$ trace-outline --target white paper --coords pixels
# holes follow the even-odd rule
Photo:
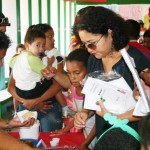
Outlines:
[[[19,119],[21,122],[22,123],[32,117],[33,118],[37,119],[37,111],[34,111],[25,110],[17,112],[17,115]]]
[[[143,102],[145,106],[146,112],[148,112],[150,111],[150,103],[148,102],[148,98],[143,87],[139,76],[135,68],[135,64],[133,64],[133,61],[129,55],[124,48],[123,50],[122,48],[121,53],[125,61],[131,72],[136,83],[140,93],[141,99]],[[141,106],[137,104],[136,112],[134,112],[134,115],[137,115],[135,114],[139,115],[141,107]],[[139,113],[137,112],[139,109]],[[148,113],[144,113],[146,114]]]
[[[139,98],[137,102],[136,106],[133,113],[134,116],[143,116],[147,115],[148,111],[147,113],[144,103],[145,102],[141,99],[143,98],[139,96]]]
[[[125,82],[125,80],[116,79],[113,83],[106,82],[101,80],[89,77],[86,82],[82,91],[85,95],[85,99],[84,106],[85,109],[96,110],[100,110],[100,106],[96,104],[98,103],[100,99],[103,99],[104,106],[112,113],[116,114],[120,114],[130,110],[134,108],[136,103],[132,95],[132,91],[127,87],[129,90],[127,90],[114,86],[115,84],[115,82],[120,82],[120,85],[123,85]],[[114,84],[114,85],[110,85],[113,84]]]

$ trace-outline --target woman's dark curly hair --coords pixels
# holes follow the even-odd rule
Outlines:
[[[120,16],[111,10],[103,7],[101,6],[96,6],[98,7],[93,7],[85,12],[84,15],[80,16],[79,20],[78,21],[73,27],[73,34],[79,37],[78,32],[81,30],[85,30],[91,33],[96,34],[102,34],[107,36],[108,34],[108,29],[111,29],[113,33],[112,35],[113,41],[113,45],[115,49],[115,50],[119,50],[126,46],[128,44],[129,40],[127,29],[127,25],[124,19]]]
[[[75,17],[74,24],[75,26],[78,22],[78,21],[82,15],[84,15],[86,12],[87,11],[89,10],[90,12],[90,8],[91,9],[96,6],[88,6],[86,7],[85,7],[81,9],[78,11],[76,16]],[[80,44],[81,46],[82,42],[83,41],[81,41],[79,36],[77,34],[76,39],[76,45]],[[72,35],[74,35],[73,32]]]

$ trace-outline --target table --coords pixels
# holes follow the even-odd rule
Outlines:
[[[12,96],[7,90],[8,89],[3,89],[5,90],[1,90],[0,93],[0,118],[2,118],[3,109],[5,108],[3,108],[4,104],[8,103],[9,101],[13,101]]]
[[[79,148],[85,139],[84,134],[82,133],[67,133],[55,134],[48,132],[41,132],[39,138],[39,140],[42,139],[48,148],[49,146],[50,148],[50,141],[53,140],[51,139],[56,137],[60,138],[60,141],[58,146],[65,146],[63,145],[72,146],[79,146]],[[9,132],[7,133],[15,138],[19,138],[19,133],[17,132]]]

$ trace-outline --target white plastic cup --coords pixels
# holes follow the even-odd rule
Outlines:
[[[33,139],[37,140],[39,136],[39,130],[40,124],[38,120],[33,126],[27,127],[20,127],[19,130],[20,139]]]
[[[60,138],[53,138],[52,141],[54,141],[59,144]]]
[[[58,146],[58,142],[54,141],[50,141],[50,143],[51,147],[55,147]]]

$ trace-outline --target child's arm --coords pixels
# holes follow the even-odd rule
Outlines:
[[[55,74],[53,77],[63,88],[68,89],[71,87],[71,83],[67,75],[67,74],[59,72],[57,72],[57,69],[54,74]]]
[[[72,127],[74,127],[74,120],[72,120],[68,125],[63,128],[59,130],[54,131],[53,133],[65,133],[69,132]]]

